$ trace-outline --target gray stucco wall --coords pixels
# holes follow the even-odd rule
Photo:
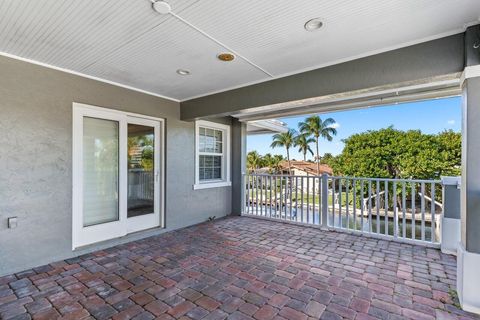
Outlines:
[[[180,108],[179,103],[77,76],[0,56],[0,275],[15,272],[124,242],[202,222],[210,216],[220,217],[231,213],[231,187],[199,190],[192,190],[194,179],[194,123],[180,121]],[[72,101],[163,118],[166,118],[166,229],[153,229],[72,252]],[[18,216],[18,228],[7,229],[7,218],[11,216]]]
[[[479,162],[480,156],[480,135],[479,131],[480,123],[480,77],[466,79],[464,90],[463,108],[462,147],[462,173],[461,196],[461,223],[462,227],[461,240],[467,251],[475,253],[480,253],[480,170]]]

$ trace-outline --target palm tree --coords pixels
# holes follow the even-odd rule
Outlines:
[[[247,166],[250,171],[253,172],[260,166],[261,162],[261,157],[257,151],[252,151],[248,153],[247,158]]]
[[[316,147],[316,154],[317,172],[319,175],[320,169],[319,143],[320,137],[332,142],[333,136],[337,134],[337,130],[332,126],[337,122],[333,119],[329,118],[323,121],[318,115],[314,115],[305,119],[305,121],[299,123],[299,129],[301,133],[315,137]]]
[[[271,167],[275,173],[278,173],[281,169],[281,163],[284,159],[285,158],[281,155],[274,155],[270,164]]]
[[[314,154],[311,148],[310,149],[310,144],[315,142],[315,139],[311,137],[306,134],[300,134],[296,137],[294,145],[300,149],[297,150],[303,154],[304,161],[306,161],[306,155],[308,151],[312,155]]]
[[[288,164],[289,168],[289,174],[291,174],[291,170],[290,161],[289,151],[292,146],[294,146],[296,134],[297,134],[295,130],[294,129],[290,129],[286,132],[282,133],[278,133],[273,136],[273,141],[271,144],[271,148],[281,147],[285,147],[286,151]]]

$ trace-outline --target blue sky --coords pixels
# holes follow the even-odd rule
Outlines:
[[[458,132],[461,132],[461,97],[450,98],[370,108],[366,109],[321,114],[322,120],[331,117],[337,121],[338,127],[338,134],[331,142],[325,141],[320,141],[320,154],[322,155],[327,152],[337,155],[343,150],[343,143],[341,140],[346,138],[353,134],[378,129],[385,128],[391,125],[400,130],[419,129],[424,133],[437,133],[447,129],[451,129]],[[257,150],[262,155],[269,153],[286,155],[284,148],[271,149],[270,146],[272,139],[272,135],[254,135],[247,138],[247,151]],[[298,122],[302,121],[306,116],[301,117],[281,118],[281,120],[287,123],[290,128],[298,129]],[[290,151],[292,159],[302,159],[303,157],[296,148]],[[314,150],[313,144],[311,149]]]

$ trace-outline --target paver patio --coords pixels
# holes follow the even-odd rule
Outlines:
[[[455,287],[456,257],[442,254],[439,250],[306,227],[243,217],[231,217],[134,242],[29,270],[0,278],[0,318],[5,319],[81,319],[85,318],[104,319],[253,319],[472,319],[476,317],[457,309],[451,295]]]

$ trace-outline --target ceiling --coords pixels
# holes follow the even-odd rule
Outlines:
[[[34,1],[0,0],[0,52],[138,89],[180,101],[332,64],[460,32],[468,25],[479,23],[480,0],[296,0],[168,0],[173,12],[193,25],[197,30],[171,15],[161,15],[151,10],[151,2],[147,0],[40,0]],[[309,33],[303,28],[306,21],[320,16],[325,27]],[[242,56],[231,62],[220,62],[216,57],[218,53],[228,51],[226,47]],[[177,74],[176,69],[188,69],[192,74],[183,76]]]

